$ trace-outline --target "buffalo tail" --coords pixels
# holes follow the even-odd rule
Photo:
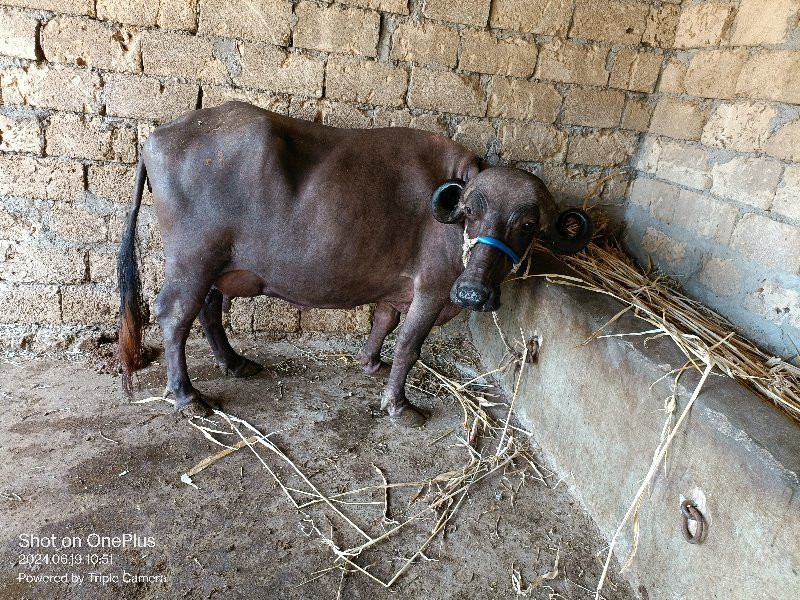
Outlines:
[[[143,366],[143,348],[142,339],[144,325],[148,319],[146,306],[141,295],[141,286],[136,253],[136,225],[147,175],[144,163],[140,156],[136,172],[132,195],[132,206],[129,213],[118,253],[117,262],[118,285],[120,298],[120,318],[118,342],[118,355],[122,368],[122,382],[124,391],[129,396],[132,392],[132,374]]]

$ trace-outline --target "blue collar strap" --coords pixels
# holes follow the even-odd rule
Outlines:
[[[514,265],[520,262],[520,259],[513,250],[502,241],[490,236],[479,236],[477,239],[477,243],[485,244],[496,248],[506,254]]]

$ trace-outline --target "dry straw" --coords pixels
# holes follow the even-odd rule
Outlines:
[[[663,377],[674,376],[673,391],[665,406],[667,418],[649,469],[611,540],[601,576],[595,592],[596,600],[600,597],[616,543],[629,520],[633,521],[633,539],[631,551],[622,570],[630,565],[636,552],[639,532],[638,513],[646,491],[650,485],[675,435],[686,418],[709,376],[715,369],[752,390],[758,396],[772,403],[794,420],[800,423],[800,368],[780,358],[769,355],[736,333],[729,322],[700,303],[684,296],[669,279],[662,275],[638,268],[624,252],[610,241],[593,242],[579,255],[557,256],[568,268],[570,274],[557,273],[536,275],[554,283],[581,288],[612,297],[622,303],[622,309],[582,343],[586,344],[595,338],[645,334],[651,338],[666,336],[670,337],[688,360],[683,366],[668,373]],[[674,426],[670,427],[677,402],[678,379],[689,369],[695,369],[703,374]],[[606,328],[628,312],[650,324],[654,327],[644,332],[600,335]],[[584,199],[583,209],[588,209],[589,200],[600,192],[605,182],[622,173],[615,173],[600,179]],[[530,259],[523,275],[511,278],[507,281],[530,278]],[[533,244],[529,250],[549,251],[541,245]],[[602,226],[605,220],[602,214],[594,217]]]
[[[203,460],[181,476],[181,481],[197,489],[192,477],[227,456],[243,448],[248,448],[303,518],[306,530],[317,535],[334,556],[333,568],[320,570],[309,582],[338,568],[342,574],[358,572],[388,589],[418,560],[427,558],[424,553],[434,540],[443,535],[447,526],[458,512],[473,486],[496,474],[522,474],[529,472],[546,485],[544,478],[524,444],[517,441],[515,432],[522,431],[511,424],[512,410],[526,363],[527,350],[523,341],[513,341],[520,349],[514,350],[494,372],[518,369],[514,394],[503,419],[496,418],[486,410],[498,405],[487,391],[484,375],[462,381],[422,361],[418,362],[422,377],[416,377],[415,385],[423,391],[434,396],[450,396],[457,401],[464,415],[461,435],[451,431],[466,453],[462,467],[445,472],[425,481],[390,483],[381,469],[373,465],[381,483],[332,494],[326,493],[313,483],[279,446],[275,439],[276,433],[263,434],[246,421],[220,410],[213,410],[213,417],[190,417],[188,422],[208,440],[223,449]],[[380,577],[365,559],[369,551],[413,528],[408,537],[414,538],[422,532],[425,537],[389,577]],[[389,491],[405,489],[413,493],[409,505],[412,514],[404,520],[397,521],[389,512]],[[375,505],[373,521],[352,515],[347,508],[352,505],[365,506]],[[332,357],[356,363],[351,355],[330,353],[316,358],[323,360]],[[326,526],[306,513],[312,507],[321,509]],[[345,546],[335,541],[352,538],[354,534],[360,540],[355,546]],[[136,402],[141,403],[166,400],[161,397],[152,397]]]

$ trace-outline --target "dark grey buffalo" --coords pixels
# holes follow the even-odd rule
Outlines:
[[[381,366],[380,353],[383,341],[406,314],[381,404],[391,417],[404,424],[420,424],[425,416],[405,398],[405,381],[432,326],[452,319],[462,308],[487,312],[499,307],[500,284],[536,235],[558,253],[581,251],[591,236],[591,223],[584,213],[573,209],[560,214],[542,180],[523,170],[485,166],[469,150],[446,138],[427,132],[403,128],[360,130],[337,129],[283,116],[238,101],[218,107],[194,111],[156,129],[145,142],[137,169],[132,206],[117,260],[121,301],[120,353],[126,390],[133,372],[142,366],[142,331],[146,311],[141,299],[134,240],[138,212],[146,178],[151,184],[166,257],[165,280],[154,306],[163,333],[167,368],[167,387],[178,407],[203,398],[188,379],[184,343],[198,314],[217,361],[237,376],[253,375],[262,367],[233,351],[222,325],[223,297],[276,296],[301,307],[348,308],[377,302],[372,330],[361,356],[365,371],[372,374]],[[579,222],[578,234],[566,233],[568,219]],[[475,244],[467,253],[465,239]]]

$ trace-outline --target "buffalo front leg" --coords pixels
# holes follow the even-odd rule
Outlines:
[[[192,386],[188,374],[186,362],[185,347],[192,323],[202,308],[207,289],[201,290],[184,280],[179,283],[166,282],[157,296],[155,304],[156,315],[162,331],[167,367],[167,381],[166,392],[173,395],[176,409],[186,407],[191,401],[204,402],[202,394]]]
[[[392,419],[399,424],[410,426],[421,426],[426,420],[426,415],[407,400],[405,394],[405,385],[408,373],[420,356],[421,347],[431,330],[445,302],[417,295],[410,307],[403,326],[400,331],[395,349],[393,362],[389,377],[383,393],[381,408],[387,411]]]
[[[229,343],[222,321],[223,294],[213,286],[206,296],[199,317],[217,363],[237,377],[245,377],[253,375],[261,371],[262,366],[236,353]]]
[[[396,328],[400,319],[400,312],[391,305],[387,303],[382,302],[377,305],[373,319],[372,327],[365,347],[362,351],[360,356],[363,369],[368,374],[375,374],[381,367],[385,365],[381,360],[381,350],[386,336]]]

